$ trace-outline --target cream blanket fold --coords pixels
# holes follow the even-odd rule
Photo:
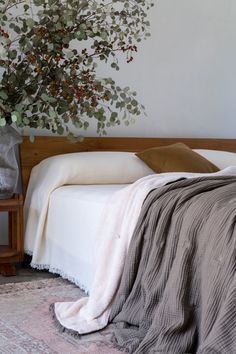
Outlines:
[[[144,200],[148,193],[154,189],[181,178],[190,178],[204,176],[236,175],[236,167],[229,167],[222,171],[212,174],[171,173],[148,176],[143,178],[117,193],[111,202],[112,208],[107,205],[101,225],[100,232],[98,236],[98,252],[97,269],[90,295],[75,302],[56,303],[54,307],[55,316],[59,323],[65,328],[73,332],[83,334],[95,331],[103,328],[107,325],[111,307],[113,301],[119,286],[130,241]]]

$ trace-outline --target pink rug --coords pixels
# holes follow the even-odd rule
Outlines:
[[[67,281],[60,278],[29,282],[1,285],[0,288],[0,354],[76,354],[80,353],[101,354],[117,354],[121,352],[114,348],[109,341],[110,335],[109,329],[76,338],[66,333],[60,333],[54,323],[51,315],[49,312],[49,304],[59,301],[73,301],[85,295],[80,289]]]

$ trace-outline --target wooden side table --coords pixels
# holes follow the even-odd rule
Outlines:
[[[15,194],[11,199],[0,200],[0,212],[8,212],[9,221],[8,240],[8,246],[0,246],[0,274],[7,276],[11,276],[16,274],[15,263],[23,261],[24,254],[23,237],[23,195],[19,194]]]

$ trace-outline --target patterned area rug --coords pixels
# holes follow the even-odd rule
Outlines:
[[[49,312],[49,304],[59,301],[73,301],[85,295],[80,289],[67,281],[59,278],[20,283],[1,285],[0,288],[0,354],[76,354],[80,353],[101,354],[116,354],[120,353],[109,341],[110,336],[109,329],[76,338],[66,333],[60,333],[54,323],[51,315]]]

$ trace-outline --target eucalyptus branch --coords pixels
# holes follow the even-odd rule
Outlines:
[[[138,43],[149,36],[149,24],[146,18],[146,12],[150,9],[152,0],[104,0],[96,1],[56,0],[52,3],[47,0],[8,0],[4,3],[0,0],[4,5],[0,28],[0,47],[7,59],[0,62],[4,72],[0,84],[0,108],[4,116],[14,112],[14,121],[17,126],[41,127],[61,134],[65,130],[69,131],[68,124],[72,123],[76,127],[87,128],[91,119],[96,120],[98,133],[106,133],[106,128],[119,124],[123,120],[127,125],[134,118],[142,114],[142,106],[136,99],[136,95],[128,88],[121,88],[117,86],[114,80],[108,78],[102,79],[97,79],[97,67],[102,60],[114,69],[119,70],[118,52],[123,52],[127,62],[133,61],[133,53],[137,51]],[[19,5],[24,5],[24,11],[21,15],[10,10]],[[6,119],[7,124],[11,124],[11,119]]]

